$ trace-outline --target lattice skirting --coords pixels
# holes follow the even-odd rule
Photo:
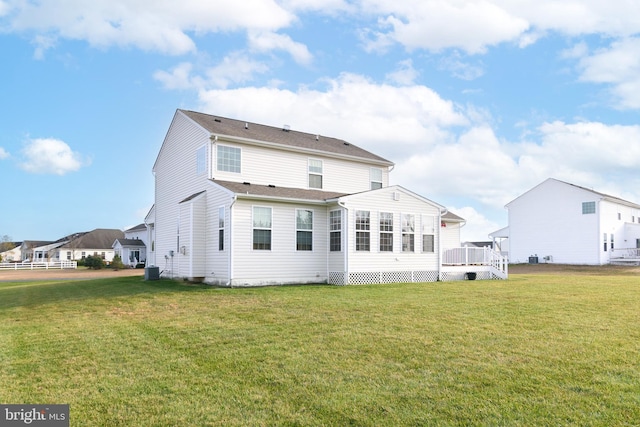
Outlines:
[[[330,272],[329,275],[328,283],[336,285],[355,284],[373,284],[396,283],[431,282],[438,281],[438,271],[389,271],[387,272],[352,272],[348,274],[348,281],[344,279],[347,275],[343,272]]]

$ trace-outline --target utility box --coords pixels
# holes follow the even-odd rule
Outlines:
[[[155,266],[151,266],[149,267],[145,267],[145,280],[149,281],[150,280],[159,280],[160,278],[159,267]]]

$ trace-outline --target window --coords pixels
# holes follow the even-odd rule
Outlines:
[[[101,252],[101,257],[103,260],[106,259],[106,254],[105,252]]]
[[[370,211],[356,211],[356,220],[355,224],[356,234],[356,251],[370,251]]]
[[[604,250],[606,253],[607,249],[607,233],[604,233],[603,238],[604,246]]]
[[[435,252],[434,238],[434,234],[425,234],[422,236],[423,240],[423,246],[422,251],[425,253],[431,253]]]
[[[342,226],[341,224],[342,212],[339,210],[334,210],[329,213],[330,247],[330,251],[335,252],[341,251],[341,230]]]
[[[272,217],[272,209],[267,207],[253,207],[253,250],[271,250],[271,239]]]
[[[313,231],[313,211],[309,210],[298,209],[296,212],[296,250],[303,251],[312,251]]]
[[[582,205],[582,214],[595,214],[596,210],[595,202],[583,202]]]
[[[225,210],[224,206],[220,207],[219,206],[218,221],[218,250],[223,252],[224,248],[224,238],[225,216]]]
[[[403,214],[402,217],[402,252],[414,252],[415,248],[414,244],[415,240],[415,216],[412,214]]]
[[[323,189],[323,161],[314,159],[309,159],[308,164],[309,184],[309,188],[314,188]]]
[[[379,250],[382,252],[393,252],[393,213],[380,212],[379,226],[380,234]]]
[[[621,217],[621,213],[618,212],[617,217],[618,215],[618,220],[619,220],[623,219]]]
[[[86,257],[86,253],[87,252],[83,251],[81,253],[81,259],[85,259]]]
[[[372,190],[382,188],[382,169],[378,168],[370,168],[370,189]]]
[[[66,255],[67,259],[67,260],[71,260],[71,252],[69,251],[68,250]]]
[[[196,155],[196,172],[199,176],[200,175],[206,172],[206,146],[202,146],[197,150]]]
[[[217,171],[223,171],[239,173],[241,172],[241,152],[240,148],[221,145],[217,145]]]
[[[422,218],[422,253],[435,253],[435,233],[437,221],[436,217],[428,215],[424,215]]]
[[[611,251],[615,250],[614,249],[614,235],[613,233],[611,234],[610,247]]]

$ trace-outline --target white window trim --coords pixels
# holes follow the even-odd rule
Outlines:
[[[251,210],[251,250],[254,251],[264,252],[265,251],[273,251],[273,206],[256,205],[252,205]],[[270,245],[270,249],[254,249],[254,237],[253,230],[267,230],[271,231]],[[269,228],[263,227],[256,227],[254,224],[255,219],[254,216],[254,212],[255,208],[264,208],[269,209],[271,214],[270,217],[271,226]]]
[[[329,211],[328,219],[328,223],[329,239],[328,246],[329,252],[342,252],[343,250],[344,235],[343,231],[344,225],[343,215],[343,211],[339,209],[334,209]],[[331,233],[339,233],[340,239],[340,250],[331,250]],[[331,217],[331,212],[338,212],[340,220],[340,228],[336,230],[332,230]]]
[[[323,189],[324,187],[324,161],[320,159],[314,158],[308,158],[307,167],[307,185],[309,189]],[[309,184],[311,174],[312,175],[321,177],[321,186],[319,187],[311,187]],[[315,161],[320,162],[321,169],[320,173],[311,171],[311,161]]]
[[[238,147],[233,145],[223,144],[217,144],[216,147],[215,154],[216,152],[215,167],[217,172],[238,174],[242,173],[242,166],[243,162],[242,160],[243,156],[243,152],[242,147]],[[225,170],[219,168],[219,162],[218,164],[219,156],[219,151],[218,151],[220,147],[231,148],[239,150],[240,156],[240,169],[238,172]]]
[[[373,190],[373,184],[375,183],[379,183],[381,188],[384,186],[383,181],[383,172],[382,168],[371,167],[370,170],[370,189]],[[374,179],[374,171],[379,171],[380,173],[380,179],[379,181]]]
[[[307,252],[311,253],[315,251],[316,247],[314,243],[315,227],[315,212],[313,209],[301,208],[296,208],[294,216],[295,233],[294,240],[294,248],[296,252]],[[311,232],[311,250],[302,250],[297,248],[298,243],[297,240],[297,231]],[[297,223],[298,211],[311,211],[311,229],[299,229]]]

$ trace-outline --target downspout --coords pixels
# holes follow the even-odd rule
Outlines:
[[[344,234],[344,267],[345,276],[344,285],[349,285],[348,251],[349,253],[348,235],[347,230],[348,232],[348,220],[349,210],[347,206],[342,202],[338,201],[338,205],[344,209],[345,213],[345,221],[340,221],[342,222],[341,226],[343,230]]]
[[[438,223],[438,281],[442,281],[442,260],[443,256],[442,243],[442,216],[448,212],[448,209],[444,208],[444,210],[439,210]]]
[[[227,287],[231,286],[233,267],[233,256],[232,252],[234,247],[232,238],[233,236],[232,232],[233,228],[232,220],[233,216],[232,211],[233,213],[233,207],[237,200],[237,194],[234,193],[233,200],[229,206],[229,232],[228,265],[228,281],[226,284]]]

